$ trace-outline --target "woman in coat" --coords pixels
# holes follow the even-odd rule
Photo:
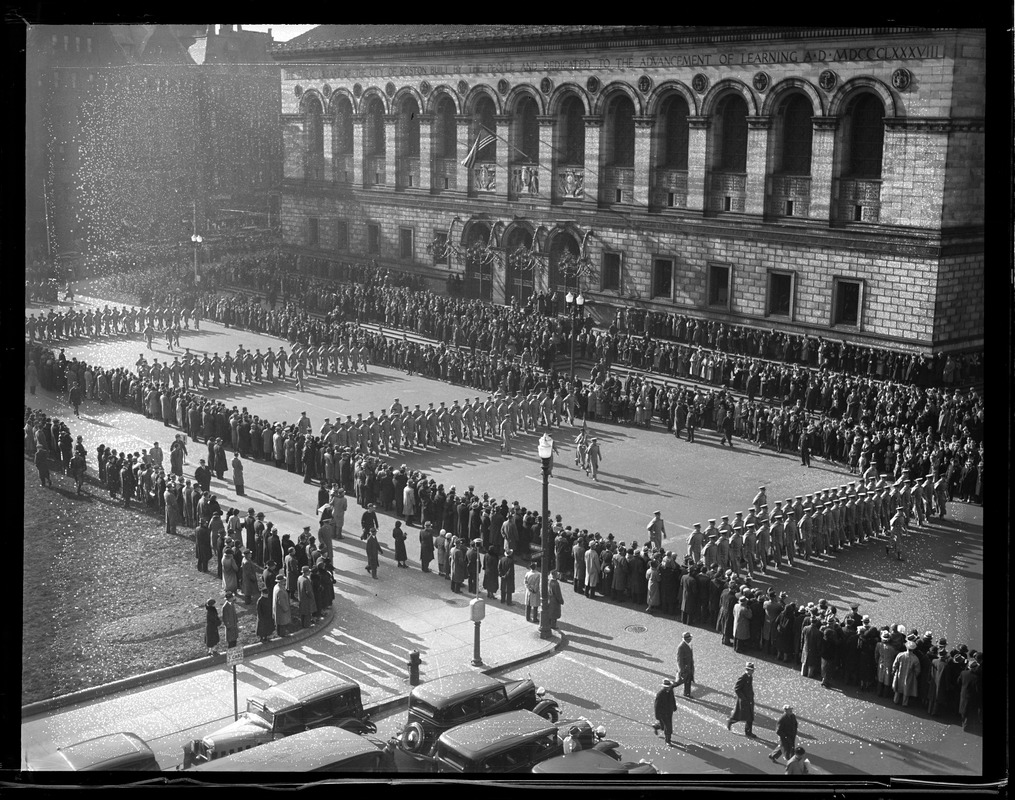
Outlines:
[[[434,543],[439,575],[445,576],[446,581],[450,579],[449,539],[445,529],[441,529],[435,538]]]
[[[819,648],[821,676],[821,685],[825,688],[831,688],[831,677],[837,663],[838,649],[834,630],[831,628],[825,628]]]
[[[872,690],[877,680],[877,667],[875,651],[880,638],[876,628],[871,627],[859,629],[857,642],[858,650],[858,678],[861,691]]]
[[[416,514],[416,500],[415,489],[411,483],[405,486],[402,499],[403,515],[406,525],[412,525],[412,521]]]
[[[557,628],[557,621],[561,618],[562,612],[563,598],[558,578],[560,574],[555,570],[550,573],[548,581],[548,594],[547,603],[549,626],[552,628]]]
[[[420,532],[419,536],[420,548],[420,560],[422,572],[426,573],[430,572],[429,565],[434,558],[435,546],[435,541],[432,527],[424,527]]]
[[[574,568],[574,582],[573,584],[575,593],[581,593],[585,584],[586,564],[584,555],[586,547],[586,542],[584,538],[580,537],[572,549]]]
[[[488,598],[494,598],[499,588],[499,576],[498,571],[499,557],[499,550],[495,547],[491,547],[489,551],[483,556],[483,568],[484,572],[483,587],[487,592]]]
[[[255,634],[262,643],[268,640],[275,629],[273,614],[272,603],[269,588],[261,589],[256,606],[257,621]]]
[[[213,599],[209,599],[205,605],[206,611],[206,626],[204,638],[204,642],[207,648],[207,655],[213,655],[216,647],[220,640],[219,629],[222,624],[217,610],[215,606],[217,602]]]
[[[918,679],[921,669],[920,660],[916,653],[916,641],[908,640],[905,645],[905,649],[896,656],[892,665],[892,687],[894,691],[894,703],[908,706],[910,699],[918,697]]]
[[[743,652],[749,641],[751,632],[750,625],[752,613],[748,605],[748,601],[746,597],[741,597],[733,610],[733,628],[734,648],[735,652]]]
[[[333,605],[335,597],[335,592],[334,588],[335,580],[332,574],[328,561],[323,557],[319,556],[316,562],[314,570],[318,575],[321,587],[320,592],[321,596],[321,600],[319,604],[320,611],[329,608]]]
[[[792,658],[794,649],[794,624],[796,613],[796,605],[790,602],[777,616],[774,623],[774,634],[773,638],[778,660],[788,662]]]
[[[720,602],[720,608],[717,620],[717,630],[721,633],[722,639],[722,643],[727,645],[733,644],[734,634],[734,610],[738,603],[736,595],[736,589],[731,583],[728,590],[724,590],[723,597]]]
[[[232,548],[229,547],[224,549],[221,562],[222,570],[222,583],[224,592],[232,592],[234,593],[238,591],[238,577],[236,563]]]
[[[626,555],[626,548],[620,546],[616,553],[612,556],[613,568],[612,586],[614,599],[622,601],[627,599],[629,583],[629,570]]]
[[[877,667],[878,697],[884,696],[892,685],[894,661],[898,652],[890,643],[891,635],[887,629],[880,634],[881,641],[875,647],[875,659]]]
[[[655,558],[649,565],[646,571],[647,591],[647,604],[646,611],[651,612],[653,608],[661,607],[661,594],[660,587],[661,575],[660,562]]]
[[[407,557],[407,553],[405,543],[406,539],[406,535],[404,531],[401,527],[401,522],[396,520],[392,533],[392,537],[394,541],[394,553],[397,566],[401,568],[408,568],[406,563]]]
[[[272,605],[273,619],[278,635],[283,638],[288,635],[287,631],[291,621],[291,610],[288,592],[286,588],[286,578],[283,574],[276,577],[276,584],[273,590]]]
[[[594,599],[596,588],[599,584],[600,572],[600,559],[599,554],[594,547],[590,547],[584,554],[585,564],[585,596]]]

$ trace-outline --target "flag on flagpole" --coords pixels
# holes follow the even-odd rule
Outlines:
[[[461,163],[465,168],[470,168],[474,162],[479,151],[496,141],[497,137],[491,134],[483,136],[477,136],[471,148],[465,158]]]

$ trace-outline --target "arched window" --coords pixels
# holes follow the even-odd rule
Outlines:
[[[872,94],[864,93],[853,102],[848,112],[850,122],[848,139],[849,153],[846,177],[876,179],[881,178],[884,130],[883,126],[884,108],[880,99]]]
[[[352,116],[353,112],[351,103],[347,97],[340,96],[334,104],[333,144],[336,155],[347,155],[353,153],[353,121]]]
[[[512,159],[517,161],[532,162],[538,161],[539,143],[539,127],[537,119],[537,104],[531,97],[520,98],[513,116],[513,144],[518,150],[512,150]]]
[[[384,108],[380,100],[372,97],[368,102],[365,114],[364,135],[364,154],[368,156],[384,156],[386,151],[384,117]]]
[[[517,257],[512,254],[520,247],[527,250],[532,247],[533,239],[531,232],[521,227],[515,227],[505,241],[505,250],[507,257],[505,276],[506,301],[510,302],[513,297],[517,297],[520,303],[524,303],[533,293],[533,269],[526,264],[517,263]]]
[[[435,132],[436,137],[435,156],[442,158],[456,158],[457,133],[454,102],[446,96],[441,98],[436,107]]]
[[[306,176],[313,180],[319,180],[323,178],[323,127],[322,120],[323,110],[318,100],[312,97],[307,101],[305,109],[306,131]]]
[[[550,244],[549,260],[550,264],[549,286],[550,290],[559,289],[566,291],[578,291],[578,280],[573,274],[569,274],[559,267],[560,259],[567,254],[578,256],[580,252],[579,244],[571,233],[560,233],[554,237]]]
[[[719,147],[719,170],[740,173],[746,172],[747,144],[747,107],[743,97],[733,94],[723,100],[718,114],[721,124]]]
[[[479,98],[476,104],[474,113],[475,135],[478,139],[496,133],[495,108],[493,101],[489,97],[484,96]],[[497,150],[497,141],[495,140],[479,150],[476,157],[477,161],[491,162],[496,160]]]
[[[397,148],[400,155],[418,158],[420,150],[420,133],[419,108],[414,98],[408,96],[400,103],[396,134]]]
[[[625,95],[620,94],[614,97],[608,104],[605,121],[606,127],[605,133],[608,144],[607,153],[608,164],[619,167],[634,167],[634,107],[632,101]]]
[[[669,169],[686,170],[688,166],[688,107],[685,99],[679,95],[672,95],[663,104],[659,118],[662,126],[660,141],[660,151],[659,165]]]
[[[583,107],[581,101],[576,97],[571,96],[565,99],[561,105],[558,120],[561,164],[570,165],[584,165],[585,155],[584,147],[585,129],[583,118]]]
[[[466,289],[468,296],[489,301],[492,297],[492,261],[484,263],[480,258],[466,257]],[[490,237],[490,227],[484,223],[476,223],[471,225],[465,239],[466,247],[476,244],[486,245]]]
[[[801,94],[793,94],[783,106],[782,121],[782,134],[778,172],[782,174],[802,176],[810,175],[812,136],[812,120],[813,112],[810,101]]]

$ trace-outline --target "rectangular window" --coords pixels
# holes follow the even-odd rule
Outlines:
[[[399,229],[399,252],[401,260],[412,260],[414,255],[413,246],[413,229],[403,227]]]
[[[673,263],[671,259],[654,259],[653,269],[652,297],[657,297],[672,298],[672,285]]]
[[[335,246],[337,250],[344,251],[348,250],[349,245],[348,230],[348,221],[340,219],[335,222]],[[259,178],[261,177],[259,173]]]
[[[770,271],[768,275],[767,308],[767,315],[792,317],[793,311],[793,291],[794,275],[790,272],[784,272]]]
[[[368,253],[373,254],[380,254],[380,228],[379,224],[373,223],[367,223],[368,243]]]
[[[729,196],[724,196],[724,211],[732,211],[732,198]]]
[[[617,188],[616,191],[615,203],[619,203],[623,202],[623,193],[622,189]]]
[[[603,258],[601,276],[601,289],[605,291],[620,291],[621,285],[621,275],[622,257],[621,253],[613,252],[603,252]]]
[[[443,231],[435,230],[433,242],[434,246],[433,251],[433,265],[448,265],[448,256],[443,252],[447,243],[447,232]]]
[[[92,38],[90,37],[86,37],[86,51],[89,53],[93,52],[92,51]]]
[[[794,216],[794,200],[786,200],[786,209],[785,216]]]
[[[863,281],[837,278],[834,280],[833,303],[833,325],[859,327],[862,304]]]
[[[315,217],[308,217],[308,233],[307,242],[309,246],[314,247],[319,246],[319,219]]]
[[[676,194],[672,192],[668,192],[668,207],[675,207]]]
[[[708,306],[720,307],[728,309],[730,305],[730,285],[731,267],[727,265],[709,265],[708,280]]]
[[[75,36],[75,51],[79,53],[80,53],[80,50],[81,40],[79,36]]]

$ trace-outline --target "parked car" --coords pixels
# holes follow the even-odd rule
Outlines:
[[[624,762],[601,750],[583,750],[569,754],[557,756],[538,763],[531,768],[534,774],[551,775],[573,774],[586,775],[601,775],[616,774],[639,775],[655,774],[659,771],[648,761]]]
[[[214,772],[319,772],[340,773],[395,772],[390,746],[372,737],[362,736],[337,727],[324,726],[300,733],[225,757],[194,766],[189,771]]]
[[[560,716],[560,708],[556,700],[544,698],[545,690],[528,679],[504,682],[478,672],[466,672],[446,676],[414,687],[410,694],[406,724],[395,740],[396,760],[400,771],[434,771],[433,757],[439,736],[445,731],[467,722],[516,710],[526,710],[554,723]]]
[[[563,742],[555,724],[530,711],[518,710],[484,718],[448,729],[439,735],[434,761],[437,773],[507,773],[530,772],[535,764],[563,754]]]
[[[53,753],[32,760],[25,755],[25,768],[30,771],[160,771],[161,768],[147,743],[134,733],[118,732],[97,737],[60,748]]]
[[[290,735],[326,725],[342,728],[358,734],[376,734],[376,728],[363,709],[360,685],[344,680],[332,672],[322,671],[292,679],[248,698],[246,709],[237,720],[201,739],[192,741],[184,747],[184,768],[224,757]]]

